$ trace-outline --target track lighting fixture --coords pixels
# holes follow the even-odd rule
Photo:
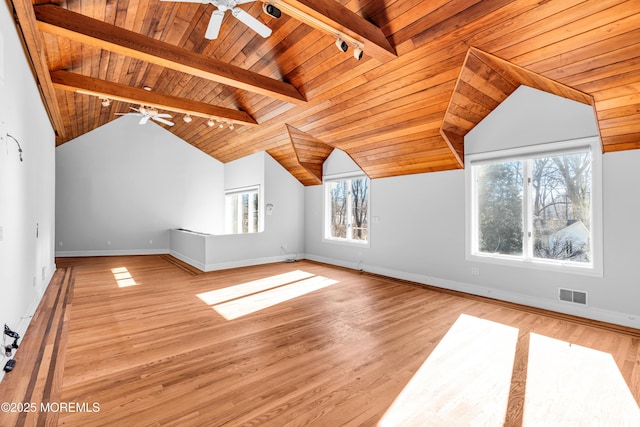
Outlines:
[[[348,44],[343,40],[339,38],[338,38],[335,43],[339,50],[340,50],[343,52],[347,52],[348,48]]]
[[[183,118],[184,122],[189,123],[192,121],[192,117],[188,114],[184,115]]]
[[[107,107],[110,106],[111,101],[107,98],[101,98],[101,104],[103,107]]]
[[[264,3],[263,6],[263,11],[267,14],[275,18],[280,18],[282,14],[281,10],[276,7],[273,5],[268,3]]]
[[[233,123],[230,123],[229,128],[230,130],[234,130],[234,126],[235,127]]]
[[[363,56],[363,50],[359,47],[355,46],[357,47],[354,47],[353,55],[356,60],[361,60]]]
[[[219,128],[221,129],[224,128],[224,122],[220,122],[219,124]]]
[[[211,127],[215,126],[215,122],[214,120],[210,118],[207,122],[207,126]]]

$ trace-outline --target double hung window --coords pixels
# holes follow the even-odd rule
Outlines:
[[[254,233],[260,231],[260,214],[259,191],[259,186],[256,186],[232,190],[225,192],[225,233],[230,234]]]
[[[369,193],[370,181],[366,176],[358,175],[346,177],[329,179],[324,181],[325,203],[324,239],[329,240],[347,242],[359,244],[368,244],[369,240]]]
[[[467,258],[502,262],[521,261],[545,267],[557,267],[582,270],[588,273],[601,274],[601,224],[600,153],[594,154],[598,146],[594,138],[532,148],[520,149],[467,157],[467,234]]]

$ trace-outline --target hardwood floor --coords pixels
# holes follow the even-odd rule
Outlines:
[[[58,425],[176,425],[364,426],[430,425],[639,425],[640,417],[640,331],[613,328],[490,300],[410,285],[403,282],[306,261],[265,265],[196,275],[159,256],[58,259],[57,266],[73,268],[75,274],[60,401],[97,404],[99,412],[59,412]]]

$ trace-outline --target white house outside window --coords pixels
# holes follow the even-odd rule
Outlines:
[[[259,186],[245,188],[232,190],[225,192],[225,233],[230,234],[254,233],[260,231],[260,219]]]
[[[479,155],[467,156],[467,173],[468,205],[471,209],[467,216],[468,258],[500,262],[519,261],[545,268],[556,267],[601,275],[601,204],[600,165],[597,139],[592,139]]]
[[[362,244],[368,244],[369,238],[369,180],[365,175],[347,177],[331,179],[326,179],[324,183],[325,199],[325,227],[324,238],[329,240]]]

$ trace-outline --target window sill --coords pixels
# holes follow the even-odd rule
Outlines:
[[[478,254],[467,254],[466,261],[472,261],[519,268],[525,268],[560,273],[599,277],[603,277],[603,269],[596,264],[582,265],[577,263],[557,261],[529,260],[522,259],[505,255],[502,256]]]
[[[341,239],[335,238],[337,239],[328,238],[324,237],[322,241],[325,243],[337,244],[339,245],[359,247],[370,247],[370,242],[368,241],[361,241]]]

